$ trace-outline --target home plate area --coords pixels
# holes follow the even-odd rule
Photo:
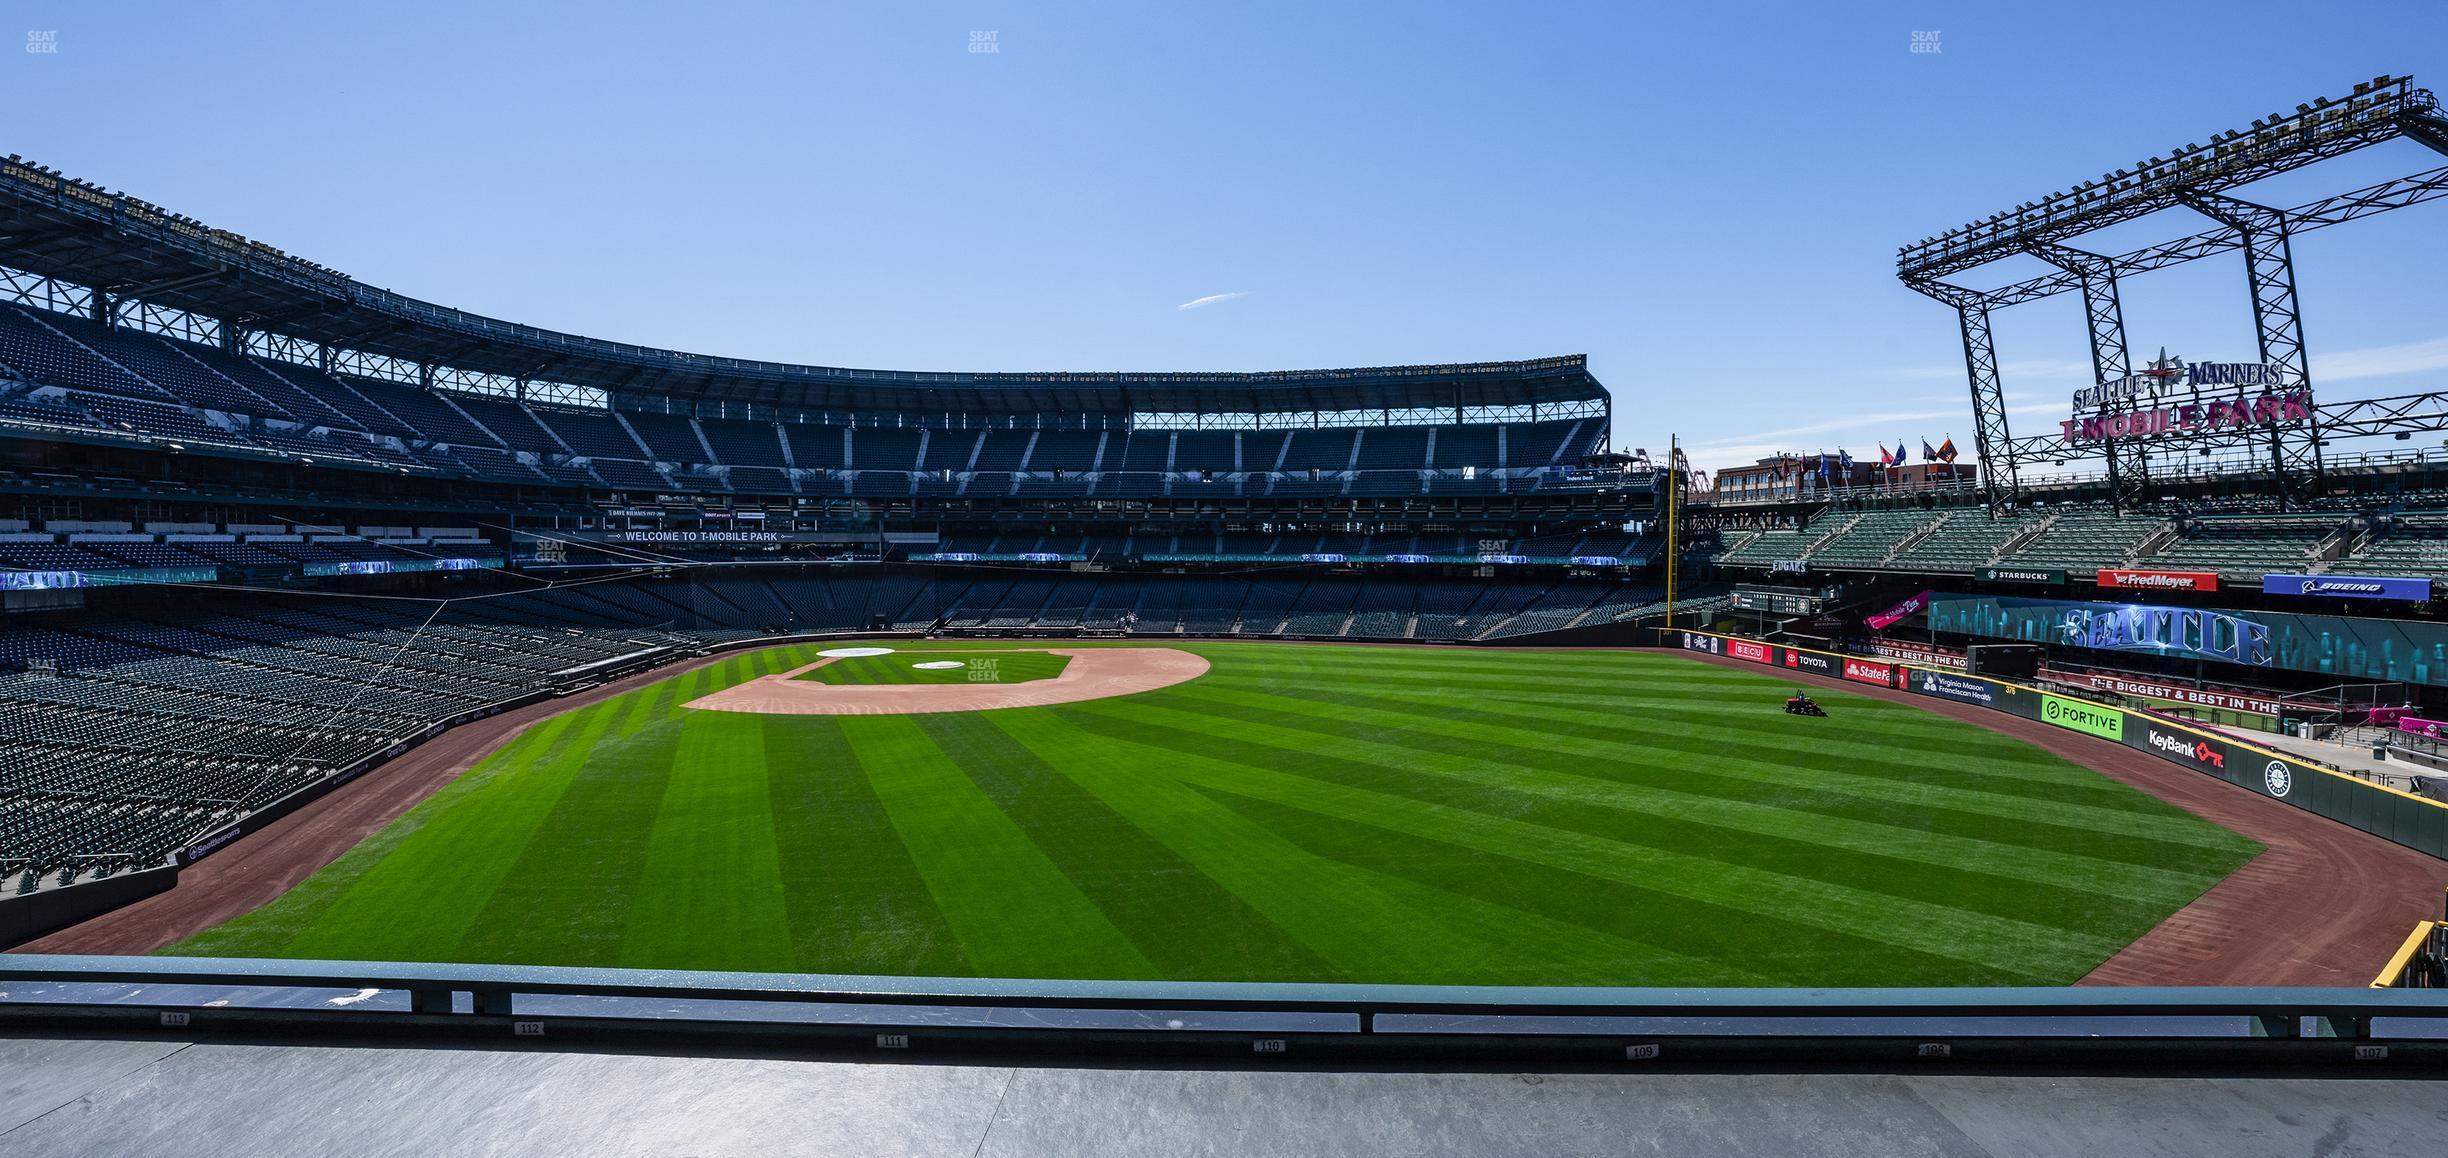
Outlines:
[[[1175,648],[1135,647],[1020,649],[972,653],[898,652],[888,647],[828,649],[812,664],[751,680],[686,703],[690,709],[773,714],[836,715],[918,714],[975,711],[1076,702],[1154,690],[1196,678],[1209,670],[1206,658]]]

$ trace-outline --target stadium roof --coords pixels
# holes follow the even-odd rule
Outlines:
[[[259,330],[427,365],[601,389],[615,395],[741,402],[800,409],[983,412],[1221,413],[1518,406],[1602,400],[1606,395],[1580,354],[1524,361],[1245,373],[1014,372],[962,373],[852,369],[737,359],[610,342],[494,319],[400,295],[134,198],[74,180],[12,157],[0,164],[0,265]]]

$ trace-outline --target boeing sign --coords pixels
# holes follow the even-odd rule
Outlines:
[[[2269,574],[2264,576],[2263,591],[2267,594],[2348,599],[2367,599],[2426,602],[2432,597],[2432,583],[2428,578],[2418,578],[2336,575]]]

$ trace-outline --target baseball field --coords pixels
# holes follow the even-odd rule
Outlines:
[[[168,947],[168,953],[1057,978],[1672,985],[2054,985],[2072,982],[2249,859],[2259,846],[2037,748],[1900,703],[1825,692],[1826,720],[1783,714],[1784,682],[1667,653],[1174,643],[1211,665],[1198,677],[1153,691],[1049,706],[921,714],[805,715],[686,708],[707,693],[816,663],[815,646],[751,651],[543,721],[272,904]],[[924,644],[856,668],[861,684],[893,681]],[[1017,646],[994,670],[1044,680],[1050,666]],[[966,664],[997,644],[940,644]]]

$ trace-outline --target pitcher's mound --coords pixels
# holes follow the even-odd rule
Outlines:
[[[1191,652],[1159,647],[1022,649],[1069,657],[1070,661],[1056,677],[1023,683],[883,684],[827,684],[795,677],[834,661],[828,658],[784,672],[762,676],[686,703],[692,709],[773,714],[842,715],[945,713],[1069,703],[1154,690],[1194,679],[1208,671],[1209,661]]]

